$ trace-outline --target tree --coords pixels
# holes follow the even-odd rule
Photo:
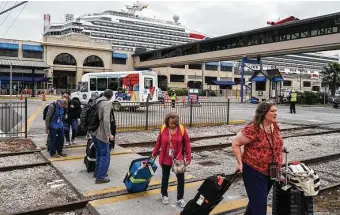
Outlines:
[[[332,96],[334,96],[337,88],[340,87],[340,64],[338,63],[329,63],[329,65],[324,67],[323,71],[320,73],[322,81],[322,84],[328,86],[331,91]]]

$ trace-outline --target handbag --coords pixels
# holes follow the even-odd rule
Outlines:
[[[180,174],[186,172],[187,168],[187,166],[184,160],[184,159],[183,160],[179,160],[177,159],[179,155],[180,155],[182,151],[183,153],[183,158],[184,158],[184,149],[183,136],[182,139],[182,147],[180,153],[178,154],[176,159],[173,159],[172,168],[173,173],[178,174]],[[171,140],[169,141],[172,146],[172,141]]]

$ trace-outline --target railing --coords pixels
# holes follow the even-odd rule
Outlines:
[[[147,130],[160,128],[164,121],[166,115],[171,112],[175,112],[179,115],[180,123],[188,127],[208,126],[217,125],[229,124],[229,100],[226,102],[201,102],[197,104],[189,102],[176,102],[174,108],[171,103],[146,103],[142,104],[136,103],[121,103],[120,108],[115,107],[115,117],[118,131],[128,131]]]
[[[24,137],[27,138],[27,125],[28,121],[27,120],[28,116],[27,111],[27,99],[26,97],[24,101],[0,101],[0,138]]]

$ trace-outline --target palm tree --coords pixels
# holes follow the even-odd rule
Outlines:
[[[320,74],[322,79],[322,84],[328,86],[331,90],[332,97],[333,95],[334,97],[337,88],[340,87],[340,64],[338,63],[329,63],[329,65],[324,67],[323,72],[322,70]]]

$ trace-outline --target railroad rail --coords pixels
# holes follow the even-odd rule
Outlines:
[[[223,143],[219,144],[214,144],[198,146],[194,146],[191,148],[192,152],[207,151],[220,150],[232,146],[232,143]],[[287,136],[282,137],[282,139],[292,138],[294,137],[313,136],[319,135],[330,134],[340,132],[340,128],[339,130],[330,130],[312,133],[299,134],[295,134]],[[136,153],[141,155],[144,156],[151,156],[152,152],[153,151],[137,151]],[[138,145],[138,147],[153,147],[155,143],[156,142],[148,142],[147,144],[145,143]],[[210,137],[207,136],[203,139],[208,139],[220,138],[222,137],[208,136]],[[227,136],[222,136],[225,137],[229,137],[234,136],[237,134],[231,135],[228,134]],[[119,145],[123,147],[124,147],[125,143],[124,145]],[[132,146],[137,147],[136,145],[132,145]],[[202,139],[198,139],[201,140],[203,140]],[[194,142],[193,140],[192,144]],[[193,139],[192,137],[191,140]]]
[[[86,208],[88,201],[59,170],[42,154],[40,150],[34,150],[32,151],[24,152],[20,152],[1,154],[1,157],[20,155],[27,154],[32,154],[37,153],[41,156],[44,161],[30,164],[16,165],[6,166],[0,167],[0,172],[12,171],[13,170],[32,168],[34,167],[47,165],[52,167],[56,172],[59,177],[71,188],[73,192],[77,194],[77,195],[80,200],[73,202],[68,202],[61,204],[32,209],[30,210],[18,212],[12,214],[37,215],[47,215],[54,212],[68,212]]]
[[[34,215],[32,214],[42,215],[46,215],[55,212],[67,212],[79,210],[87,208],[87,203],[92,200],[96,200],[104,198],[124,195],[129,193],[127,191],[123,191],[111,193],[103,195],[92,196],[88,198],[84,198],[74,187],[58,170],[57,171],[70,187],[75,190],[76,193],[81,196],[81,200],[74,202],[68,202],[68,203],[51,206],[44,207],[22,212],[15,214]],[[300,161],[308,165],[313,164],[335,160],[340,158],[340,152],[335,154],[305,159]],[[322,192],[339,187],[340,183],[336,183],[338,184],[333,184],[327,187],[322,188],[320,192]],[[190,183],[202,181],[206,178],[194,178],[192,179],[186,180],[186,183]],[[156,185],[154,186],[150,186],[147,190],[159,189],[161,185]],[[177,183],[175,182],[171,183],[168,185],[174,185]],[[17,168],[23,168],[24,165],[19,165],[21,166]],[[241,179],[241,175],[238,175],[238,179]],[[30,165],[27,165],[27,169],[31,167]],[[53,164],[44,164],[49,165],[53,166]],[[91,207],[87,209],[91,211]],[[220,214],[225,214],[224,212]],[[12,169],[15,167],[11,167]]]

